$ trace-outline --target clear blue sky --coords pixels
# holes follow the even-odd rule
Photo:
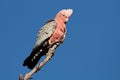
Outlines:
[[[59,0],[4,0],[0,0],[0,58],[0,79],[3,80],[18,80],[18,77],[20,73],[24,74],[30,70],[22,66],[23,60],[28,56],[32,49],[35,42],[36,36],[40,27],[49,19],[53,19],[57,12],[62,9],[67,8],[71,8],[75,11],[74,12],[69,21],[67,24],[67,34],[65,42],[58,48],[57,49],[55,54],[51,61],[46,64],[38,73],[33,76],[34,80],[120,80],[120,1],[118,0],[71,0],[67,1],[63,0],[57,1]]]

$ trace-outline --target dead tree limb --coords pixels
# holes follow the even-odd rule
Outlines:
[[[20,73],[19,80],[27,80],[31,78],[33,74],[40,70],[52,57],[54,54],[56,48],[58,48],[56,47],[60,45],[60,43],[57,43],[55,44],[51,47],[46,55],[46,58],[39,64],[29,72],[27,73],[25,73],[27,74],[23,77]]]

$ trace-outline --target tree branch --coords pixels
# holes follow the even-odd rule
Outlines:
[[[27,80],[31,78],[33,74],[40,70],[52,57],[54,54],[56,48],[58,48],[56,47],[60,45],[60,41],[59,43],[54,44],[49,50],[47,54],[46,53],[46,58],[39,64],[29,72],[27,73],[25,73],[27,74],[23,77],[20,73],[19,80]]]

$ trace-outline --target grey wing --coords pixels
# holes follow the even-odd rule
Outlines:
[[[44,41],[50,37],[53,33],[56,28],[57,24],[55,21],[56,20],[52,20],[48,22],[39,30],[39,32],[38,33],[36,42],[33,49],[34,49],[42,45]]]

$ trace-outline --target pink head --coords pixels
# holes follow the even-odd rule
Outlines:
[[[64,22],[65,23],[68,21],[73,12],[73,10],[71,9],[62,9],[62,10],[58,12],[55,18],[55,20]]]

